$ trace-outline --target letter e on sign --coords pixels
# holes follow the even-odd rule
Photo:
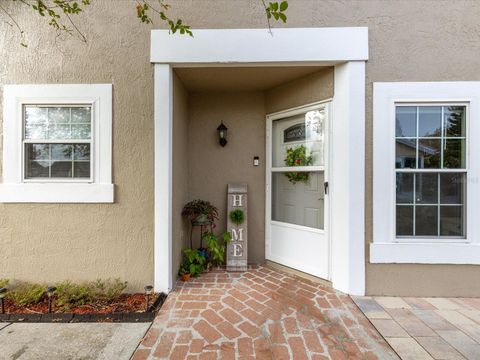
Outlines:
[[[235,243],[237,244],[233,244],[233,256],[235,257],[239,257],[243,256],[243,248],[241,244]]]

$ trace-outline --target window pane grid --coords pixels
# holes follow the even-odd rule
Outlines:
[[[404,238],[465,238],[465,202],[466,156],[466,106],[442,105],[409,105],[396,107],[396,157],[395,164],[397,176],[397,198],[396,202],[397,216],[397,236]]]
[[[26,144],[25,149],[26,156],[25,175],[25,179],[37,179],[41,178],[46,179],[53,178],[69,178],[90,179],[90,144]]]
[[[466,106],[449,106],[445,105],[437,106],[396,106],[396,132],[395,136],[396,146],[396,169],[403,169],[408,168],[413,169],[466,169],[466,163]]]
[[[423,197],[428,197],[428,190],[422,192],[422,180],[424,184],[426,179],[419,179],[420,174],[412,174],[412,198],[410,202],[400,199],[403,183],[405,183],[405,179],[401,179],[397,186],[397,221],[407,222],[407,224],[397,224],[397,235],[404,237],[419,237],[432,236],[437,237],[448,236],[463,237],[465,228],[464,219],[465,204],[463,203],[465,188],[465,173],[458,173],[462,180],[452,183],[458,187],[457,192],[453,195],[461,201],[450,201],[448,198],[448,190],[442,189],[442,185],[446,188],[453,185],[448,182],[449,178],[442,179],[443,173],[428,174],[436,183],[434,187],[436,202],[427,201],[423,201]],[[419,216],[429,220],[419,225],[418,220]],[[419,226],[430,230],[418,230]],[[410,220],[404,218],[411,217],[411,226],[408,225]],[[456,211],[458,213],[453,215],[453,220],[451,213]],[[432,216],[436,211],[436,215],[432,218]],[[432,232],[435,227],[436,229],[435,233]],[[428,188],[428,181],[425,186]],[[450,212],[450,220],[448,215]]]
[[[62,179],[66,181],[70,180],[85,181],[91,179],[92,167],[90,154],[91,150],[91,142],[92,110],[90,105],[46,105],[40,106],[27,104],[24,108],[24,181],[41,180],[53,181]]]

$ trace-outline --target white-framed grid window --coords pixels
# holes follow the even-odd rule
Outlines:
[[[395,83],[374,83],[374,124],[373,231],[374,237],[370,249],[370,263],[419,263],[480,264],[480,245],[478,224],[480,195],[480,123],[480,82],[399,82]]]
[[[3,163],[3,182],[0,186],[0,202],[113,202],[112,165],[112,86],[108,84],[96,84],[82,85],[67,84],[63,85],[4,85],[4,109],[3,126],[4,130]]]
[[[396,238],[407,240],[424,240],[465,239],[466,187],[467,137],[466,135],[468,104],[402,103],[395,103],[395,150],[396,186]]]
[[[23,182],[54,181],[91,182],[93,173],[91,152],[93,147],[92,126],[92,104],[53,105],[25,104],[23,108],[23,178]]]

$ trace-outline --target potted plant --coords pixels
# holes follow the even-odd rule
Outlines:
[[[179,275],[181,278],[181,280],[185,282],[189,280],[191,275],[187,267],[182,264],[180,267],[179,271]]]
[[[179,271],[178,275],[181,276],[183,281],[188,281],[190,277],[196,277],[200,275],[205,269],[206,261],[205,257],[201,254],[199,250],[193,249],[183,249],[183,259]]]
[[[224,232],[221,236],[221,242],[218,238],[213,232],[207,232],[203,235],[203,239],[206,242],[209,255],[208,265],[217,267],[223,265],[225,262],[226,247],[231,240],[231,234],[228,232]]]
[[[190,221],[194,225],[206,225],[213,224],[215,220],[218,220],[218,209],[208,201],[198,199],[189,202],[185,205],[182,211],[182,216]]]

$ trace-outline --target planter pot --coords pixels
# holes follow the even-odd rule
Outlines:
[[[200,248],[199,247],[198,252],[207,262],[209,259],[208,249],[206,248]]]
[[[182,277],[182,281],[186,282],[189,281],[191,275],[189,274],[183,274]]]
[[[192,225],[198,226],[205,225],[210,225],[211,223],[207,215],[203,214],[201,214],[192,220]]]

